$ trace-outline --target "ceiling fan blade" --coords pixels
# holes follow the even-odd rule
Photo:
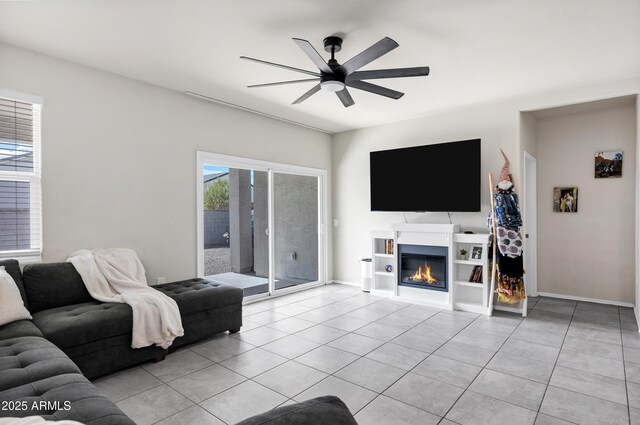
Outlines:
[[[340,66],[338,69],[342,71],[344,75],[348,75],[394,49],[399,47],[398,43],[388,37],[384,38],[357,55]]]
[[[320,84],[317,84],[293,102],[291,103],[294,104],[298,104],[302,102],[320,90],[321,88]]]
[[[294,80],[278,82],[267,83],[251,85],[247,86],[248,88],[263,87],[275,86],[291,84],[307,82],[315,82],[320,81],[320,78],[312,78],[310,79]]]
[[[242,56],[239,58],[261,63],[267,65],[273,66],[289,70],[303,73],[317,77],[321,77],[322,75],[320,73],[309,71],[280,64],[270,62],[258,59],[248,57],[244,56]]]
[[[383,96],[391,98],[396,99],[396,100],[402,97],[404,93],[383,87],[363,81],[355,80],[346,83],[347,86],[351,87]]]
[[[415,67],[411,68],[385,69],[380,70],[358,71],[354,72],[347,76],[347,81],[354,80],[364,80],[375,79],[396,78],[413,77],[422,76],[428,76],[430,71],[429,67]]]
[[[326,62],[313,46],[306,40],[301,39],[297,38],[293,38],[293,40],[304,52],[315,64],[319,69],[321,71],[325,73],[333,74],[333,72]]]
[[[344,89],[339,91],[335,92],[345,107],[348,107],[354,105],[355,103],[349,92],[346,87]]]

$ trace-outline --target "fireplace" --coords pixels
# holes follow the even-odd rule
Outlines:
[[[398,247],[398,285],[439,291],[448,292],[447,275],[447,263],[448,247],[401,244]]]

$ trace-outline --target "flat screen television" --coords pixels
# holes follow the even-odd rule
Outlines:
[[[372,152],[370,154],[370,187],[372,211],[421,212],[433,211],[456,212],[478,212],[481,208],[481,139],[470,140]]]

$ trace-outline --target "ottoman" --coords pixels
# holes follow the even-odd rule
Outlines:
[[[226,331],[235,332],[239,331],[242,324],[242,311],[243,289],[217,283],[204,279],[196,278],[159,285],[153,287],[174,299],[180,310],[184,332],[184,336],[175,340],[172,346],[175,348],[207,338]]]

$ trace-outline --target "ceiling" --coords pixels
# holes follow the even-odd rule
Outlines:
[[[183,92],[190,91],[297,122],[335,132],[393,122],[477,104],[590,85],[640,76],[640,0],[273,0],[269,1],[145,0],[75,1],[0,1],[0,41]],[[407,93],[398,101],[351,89],[356,104],[346,110],[334,94],[321,91],[298,106],[290,104],[315,83],[248,89],[245,85],[302,78],[309,76],[238,59],[243,55],[315,71],[313,64],[291,40],[292,36],[309,40],[323,56],[322,40],[330,34],[344,37],[343,49],[336,57],[342,63],[387,35],[401,46],[362,69],[431,66],[430,77],[378,80],[379,84]]]

